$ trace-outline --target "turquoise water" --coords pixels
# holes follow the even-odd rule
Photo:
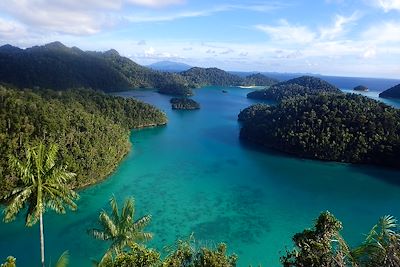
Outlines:
[[[108,208],[108,200],[113,193],[120,201],[129,196],[135,196],[137,215],[152,214],[153,219],[149,229],[156,235],[149,245],[162,249],[164,245],[173,244],[176,239],[188,237],[193,231],[199,243],[212,245],[220,241],[227,241],[229,249],[239,255],[239,266],[258,265],[279,267],[279,252],[292,247],[291,235],[312,225],[313,220],[322,210],[331,210],[343,223],[345,228],[343,235],[352,243],[358,242],[381,215],[390,214],[400,217],[400,176],[398,172],[378,168],[298,159],[271,151],[261,151],[250,145],[241,143],[238,138],[239,125],[236,119],[239,111],[254,102],[244,97],[250,90],[234,88],[224,88],[229,93],[221,93],[222,88],[209,87],[197,90],[194,99],[203,107],[197,111],[174,111],[170,109],[169,97],[150,91],[125,92],[120,94],[127,97],[134,96],[156,105],[167,112],[169,119],[168,125],[163,127],[133,131],[131,138],[134,147],[112,176],[104,182],[80,192],[79,210],[62,216],[49,213],[45,215],[46,257],[55,259],[65,250],[69,249],[71,256],[71,266],[91,266],[90,258],[99,258],[106,246],[101,241],[93,240],[86,234],[86,230],[95,226],[99,211]],[[10,255],[17,257],[19,266],[37,266],[39,262],[39,230],[37,225],[31,228],[24,228],[22,219],[10,224],[0,223],[0,259]]]

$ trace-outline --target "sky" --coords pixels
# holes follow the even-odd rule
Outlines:
[[[84,50],[104,51],[113,48],[122,55],[144,65],[164,60],[183,62],[193,66],[214,67],[235,71],[289,72],[347,76],[400,78],[400,0],[291,0],[281,1],[225,0],[12,0],[0,0],[0,45],[9,44],[24,48],[59,40],[68,46],[76,46]]]

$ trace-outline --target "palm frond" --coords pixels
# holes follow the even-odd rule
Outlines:
[[[111,238],[112,237],[108,234],[98,229],[90,229],[89,231],[88,229],[88,234],[95,238],[95,239],[104,240],[104,241],[106,240],[110,240]]]
[[[19,212],[24,206],[26,202],[31,196],[33,189],[32,187],[27,187],[16,195],[14,197],[9,203],[3,212],[4,214],[4,221],[7,222],[13,221]]]
[[[105,232],[107,232],[112,236],[117,236],[118,230],[118,229],[114,221],[110,218],[108,214],[104,212],[101,212],[99,216],[99,221],[105,230]]]
[[[127,198],[124,203],[121,214],[121,219],[125,221],[125,223],[131,223],[133,218],[135,209],[134,206],[134,200],[131,196],[130,198]]]
[[[136,221],[133,225],[134,228],[137,232],[137,230],[141,230],[149,224],[151,220],[151,215],[146,215]]]
[[[45,162],[44,165],[45,169],[51,169],[55,164],[56,158],[57,160],[58,146],[55,144],[51,144],[47,149],[45,158]]]
[[[68,251],[64,251],[59,258],[55,266],[56,267],[67,267],[69,262],[69,251],[67,250]]]
[[[112,217],[115,222],[119,221],[119,211],[118,204],[114,195],[113,195],[110,200],[110,204],[112,213]]]

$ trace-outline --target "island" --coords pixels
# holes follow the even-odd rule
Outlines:
[[[298,157],[342,162],[372,164],[400,168],[398,161],[400,154],[400,111],[381,102],[356,94],[330,94],[323,93],[315,95],[300,96],[284,99],[275,106],[270,106],[263,104],[258,104],[248,107],[237,116],[243,125],[240,132],[240,138],[270,148],[298,156]]]
[[[340,94],[342,93],[338,88],[331,84],[319,78],[314,77],[310,76],[304,76],[296,78],[287,81],[278,83],[267,88],[262,90],[258,90],[251,92],[246,96],[249,98],[255,99],[272,100],[279,101],[286,98],[295,96],[300,95],[310,95],[317,94],[322,92],[329,93],[335,93]]]
[[[397,85],[392,87],[386,90],[379,94],[379,97],[384,98],[393,98],[400,99],[400,84]]]
[[[352,89],[355,91],[361,92],[365,92],[369,91],[368,87],[361,85],[357,86]]]
[[[173,110],[174,109],[187,110],[191,110],[200,109],[200,104],[192,99],[188,98],[172,98],[170,101]]]

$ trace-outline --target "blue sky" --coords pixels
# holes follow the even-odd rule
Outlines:
[[[195,66],[210,67],[218,67],[226,70],[316,73],[332,75],[400,78],[400,0],[307,0],[267,1],[177,0],[1,0],[0,5],[0,44],[8,43],[22,47],[38,45],[58,40],[69,46],[77,46],[85,50],[107,50],[113,47],[122,54],[141,64],[147,64],[163,60],[170,60],[182,62]]]

